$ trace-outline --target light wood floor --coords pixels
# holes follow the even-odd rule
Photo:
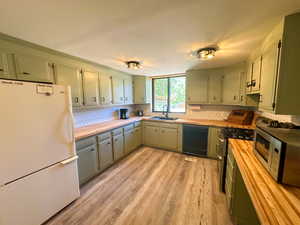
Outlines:
[[[212,160],[186,156],[181,154],[164,151],[146,147],[143,147],[130,155],[106,171],[82,188],[82,196],[76,201],[66,208],[56,216],[46,223],[48,225],[231,225],[225,201],[225,195],[218,192],[218,185],[217,166],[216,161]]]

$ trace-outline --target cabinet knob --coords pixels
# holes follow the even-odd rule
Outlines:
[[[251,86],[254,87],[256,86],[256,80],[252,80],[251,82]]]
[[[1,68],[0,67],[0,72],[3,72],[5,70]]]
[[[90,151],[92,152],[96,150],[94,149],[93,147]]]
[[[29,75],[31,74],[27,72],[23,72],[23,75]]]
[[[77,97],[75,97],[75,103],[79,103],[79,98]]]
[[[97,102],[97,97],[92,97],[93,101],[96,102]]]
[[[112,143],[108,142],[107,145],[110,145]]]

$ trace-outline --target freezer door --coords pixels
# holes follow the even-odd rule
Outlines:
[[[69,88],[62,86],[49,85],[12,81],[0,80],[0,141],[0,186],[37,171],[74,156],[75,154],[73,131],[72,111],[70,101]]]
[[[80,196],[77,171],[77,162],[71,159],[71,160],[56,164],[52,166],[19,180],[4,186],[0,188],[0,225],[40,225],[73,201]]]

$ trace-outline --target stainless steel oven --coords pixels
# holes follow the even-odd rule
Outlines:
[[[219,178],[219,188],[221,192],[225,192],[225,179],[226,173],[227,149],[227,139],[220,133],[218,138],[217,149],[218,166]]]
[[[257,126],[254,145],[254,153],[258,159],[270,174],[277,182],[296,186],[300,186],[300,132],[295,130],[283,129],[266,128],[265,130]]]

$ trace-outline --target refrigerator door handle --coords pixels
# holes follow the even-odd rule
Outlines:
[[[78,159],[78,156],[77,155],[73,157],[68,159],[61,162],[60,163],[61,165],[65,165],[70,163]]]

